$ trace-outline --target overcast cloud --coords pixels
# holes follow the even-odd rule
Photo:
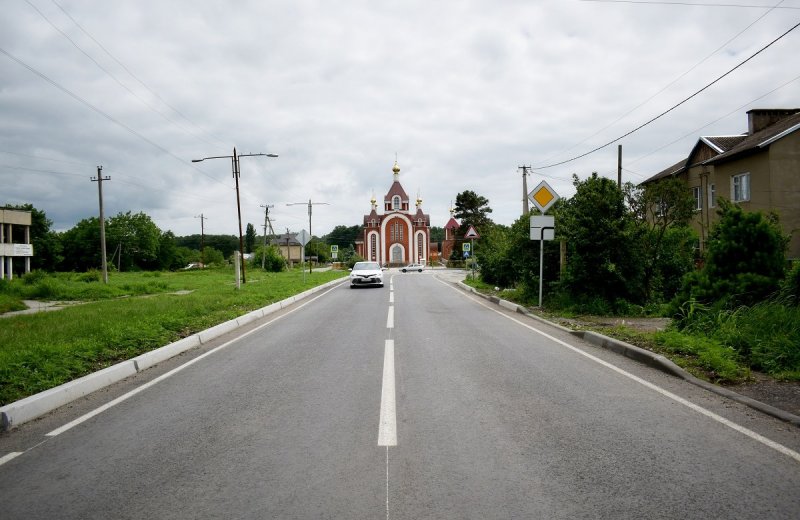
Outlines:
[[[489,199],[495,222],[510,225],[522,211],[521,165],[544,166],[582,154],[623,134],[680,101],[741,62],[800,21],[800,0],[747,0],[767,7],[747,8],[550,0],[434,1],[182,1],[1,0],[0,52],[0,205],[30,203],[47,213],[60,231],[98,213],[96,166],[103,165],[106,216],[128,211],[148,213],[160,228],[183,236],[200,232],[199,214],[206,216],[205,233],[237,234],[236,202],[230,160],[220,159],[193,164],[190,159],[239,153],[278,153],[280,158],[246,157],[241,159],[242,220],[262,229],[265,204],[272,204],[276,231],[308,229],[306,207],[285,204],[312,201],[330,204],[314,208],[312,232],[319,237],[338,225],[360,225],[373,193],[380,200],[390,187],[396,153],[401,181],[412,199],[419,193],[434,225],[444,226],[454,196],[468,188]],[[708,90],[647,127],[622,140],[624,181],[639,182],[685,157],[699,136],[744,133],[747,109],[800,107],[799,28]],[[573,195],[572,173],[584,178],[594,172],[616,179],[617,149],[615,144],[577,161],[535,171],[528,181],[529,190],[545,178],[562,197]],[[626,114],[708,57],[705,61],[638,109]]]

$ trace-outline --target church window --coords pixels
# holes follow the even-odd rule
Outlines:
[[[418,233],[418,242],[417,247],[419,259],[421,261],[423,254],[423,237],[424,235],[420,233],[419,235]]]
[[[375,261],[376,259],[377,243],[377,235],[372,233],[371,238],[371,260]]]
[[[400,197],[396,195],[392,198],[392,209],[395,210],[399,210],[400,208]]]

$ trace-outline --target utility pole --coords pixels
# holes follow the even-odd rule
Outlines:
[[[102,182],[105,180],[110,180],[110,176],[103,177],[101,173],[102,171],[102,166],[97,166],[97,177],[90,178],[91,182],[98,182],[99,208],[100,233],[103,282],[108,284],[108,273],[106,251],[105,231],[104,222],[104,210],[103,203]]]
[[[622,181],[622,144],[618,145],[618,186],[621,190]]]
[[[238,218],[239,236],[239,258],[241,262],[241,281],[237,275],[236,279],[237,289],[240,289],[240,283],[246,283],[245,271],[244,250],[241,215],[239,182],[240,174],[240,170],[239,161],[240,157],[262,156],[271,157],[278,157],[278,154],[267,154],[263,153],[249,154],[238,154],[235,146],[233,149],[233,155],[229,156],[221,156],[207,157],[199,159],[192,159],[192,162],[201,162],[205,160],[211,159],[230,158],[232,165],[232,171],[235,182],[236,197]]]
[[[274,205],[261,205],[259,206],[265,208],[264,237],[263,235],[262,261],[262,271],[265,267],[265,255],[267,244],[267,228],[269,220],[269,209],[274,207]]]
[[[309,199],[307,204],[308,206],[309,228],[309,243],[313,236],[311,230],[312,205],[329,205],[328,203],[320,202],[312,203],[312,199]],[[288,203],[287,206],[300,205],[304,205],[307,203]],[[311,263],[309,260],[309,275],[311,272]],[[309,253],[309,257],[311,256]]]
[[[527,188],[527,178],[530,174],[528,172],[532,167],[523,165],[518,167],[518,170],[522,169],[523,191],[523,216],[529,213],[528,193]]]
[[[195,216],[194,218],[200,218],[201,222],[201,267],[204,267],[204,220],[208,219],[204,216],[202,212],[199,216]]]

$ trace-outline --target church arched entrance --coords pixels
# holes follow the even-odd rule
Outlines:
[[[404,251],[402,246],[396,243],[391,249],[391,256],[390,256],[392,264],[400,264],[404,263]]]

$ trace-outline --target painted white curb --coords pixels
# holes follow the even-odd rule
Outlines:
[[[91,374],[9,404],[0,408],[0,430],[7,430],[37,418],[79,398],[124,379],[184,352],[232,331],[241,326],[273,313],[318,292],[347,281],[346,277],[316,287],[299,294],[215,326],[157,349]]]

